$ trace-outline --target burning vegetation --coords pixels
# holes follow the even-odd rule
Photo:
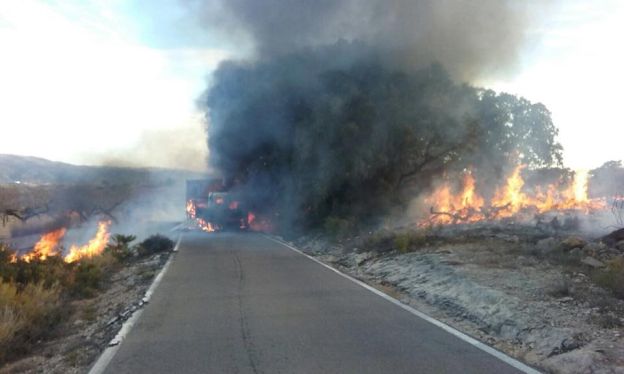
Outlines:
[[[44,233],[30,252],[19,254],[0,241],[0,365],[23,355],[44,339],[59,338],[74,328],[65,328],[59,334],[58,325],[80,317],[82,303],[75,303],[76,300],[93,298],[103,293],[109,285],[111,276],[127,267],[137,271],[136,263],[140,263],[147,258],[152,263],[156,260],[165,258],[175,245],[169,238],[156,234],[135,245],[129,244],[137,238],[130,235],[110,234],[111,221],[100,221],[97,226],[97,231],[92,239],[83,245],[73,244],[65,252],[62,243],[68,239],[69,228],[61,228]],[[101,340],[108,342],[110,335],[104,335]],[[141,276],[142,280],[149,281],[150,277]],[[162,265],[164,261],[155,261]]]
[[[42,261],[47,259],[50,256],[54,256],[58,255],[58,246],[60,241],[66,233],[66,228],[61,228],[50,232],[43,235],[40,240],[36,243],[32,251],[25,254],[21,256],[21,259],[27,262],[29,262],[35,259]]]
[[[375,0],[311,3],[300,0],[264,3],[241,1],[217,1],[218,7],[203,9],[202,15],[239,28],[254,50],[247,60],[227,60],[220,65],[200,101],[206,115],[210,165],[224,177],[225,183],[259,217],[271,217],[271,223],[283,231],[296,231],[323,227],[330,222],[348,221],[350,227],[377,227],[386,217],[406,211],[412,200],[430,189],[432,181],[475,167],[475,178],[491,185],[500,183],[511,159],[532,168],[561,166],[562,156],[556,130],[546,106],[513,95],[495,92],[456,80],[470,81],[484,72],[502,72],[513,66],[516,48],[523,44],[529,7],[497,1],[454,4],[425,1],[379,1]],[[479,204],[476,194],[471,204]]]
[[[519,220],[527,221],[536,215],[545,213],[571,211],[583,214],[606,210],[607,205],[605,199],[601,198],[589,199],[588,194],[588,180],[589,176],[587,171],[575,171],[572,183],[562,188],[556,184],[549,184],[545,186],[536,186],[531,193],[526,193],[523,189],[525,182],[522,176],[522,170],[526,167],[522,165],[516,167],[503,185],[497,188],[493,194],[487,199],[482,196],[477,189],[475,178],[469,170],[463,172],[462,182],[459,188],[454,188],[453,184],[447,180],[440,185],[424,199],[424,204],[429,206],[429,217],[419,222],[419,226],[443,224],[451,224],[468,223],[514,217]]]
[[[70,263],[77,261],[84,258],[91,258],[101,254],[104,250],[110,238],[109,227],[111,223],[110,221],[103,221],[98,223],[98,229],[95,237],[86,244],[82,246],[74,245],[71,246],[68,253],[64,258],[64,261]]]
[[[441,65],[435,64],[427,68],[400,70],[378,56],[374,50],[360,44],[347,42],[268,58],[254,63],[225,62],[215,73],[215,83],[205,95],[206,108],[209,113],[208,139],[213,166],[221,172],[241,201],[255,207],[254,212],[276,218],[278,227],[286,230],[322,227],[328,219],[350,220],[353,226],[365,227],[379,224],[383,218],[406,210],[414,199],[428,190],[434,181],[472,169],[475,182],[493,186],[506,178],[501,171],[509,168],[509,160],[517,159],[529,169],[561,166],[561,147],[556,141],[557,132],[545,107],[515,96],[455,83]],[[463,217],[467,212],[453,212],[464,208],[471,210],[469,221],[488,216],[490,207],[500,216],[513,214],[526,205],[520,184],[502,189],[498,196],[471,189],[468,177],[464,197],[452,197],[454,188],[438,191],[440,203],[435,209]],[[439,220],[454,220],[441,214]]]
[[[112,222],[108,221],[100,221],[95,235],[87,244],[80,246],[81,245],[72,244],[69,249],[63,256],[63,260],[68,263],[72,263],[84,258],[90,258],[102,254],[110,238],[109,228]],[[19,256],[15,255],[12,262],[16,262],[18,258],[26,262],[30,262],[34,260],[44,261],[51,256],[58,256],[62,255],[60,243],[67,231],[65,227],[43,234],[40,240],[36,243],[32,250]]]

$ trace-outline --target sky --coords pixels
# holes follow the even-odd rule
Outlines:
[[[523,51],[519,69],[512,77],[494,82],[483,82],[493,89],[521,95],[532,101],[544,103],[551,112],[553,121],[560,131],[559,139],[564,147],[564,164],[575,169],[586,169],[598,167],[608,160],[624,160],[624,148],[621,143],[624,138],[624,122],[620,107],[623,98],[624,78],[624,51],[622,47],[624,34],[624,1],[614,0],[587,1],[582,0],[562,0],[532,33],[536,43]]]
[[[129,0],[0,0],[0,153],[27,155],[80,164],[119,164],[157,166],[204,170],[208,154],[202,116],[195,103],[209,82],[210,74],[224,58],[244,56],[249,47],[229,44],[187,17],[190,8],[182,6],[180,0],[153,0],[148,3]],[[577,0],[562,0],[529,31],[531,41],[521,52],[517,69],[503,78],[499,76],[494,80],[483,77],[476,84],[524,96],[530,100],[544,103],[551,111],[555,125],[559,128],[566,166],[576,169],[597,167],[606,161],[624,159],[624,149],[620,144],[624,136],[624,126],[618,105],[624,85],[624,50],[620,47],[624,28],[624,0],[587,1]]]

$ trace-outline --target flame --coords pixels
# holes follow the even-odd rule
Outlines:
[[[586,170],[579,170],[575,172],[573,185],[574,197],[575,201],[580,202],[585,202],[585,203],[589,201],[588,194],[588,190],[589,172]]]
[[[186,206],[187,217],[191,219],[195,219],[196,217],[196,206],[194,201],[192,200],[188,200]]]
[[[247,215],[247,228],[253,231],[260,232],[274,232],[274,227],[270,219],[263,216],[258,217],[255,213],[250,211]]]
[[[110,221],[102,221],[98,223],[98,230],[94,238],[85,245],[81,246],[72,245],[68,253],[63,260],[68,263],[74,262],[83,258],[89,258],[101,254],[109,240],[109,234],[108,229],[111,223]],[[43,261],[52,256],[60,255],[58,248],[60,240],[63,238],[67,231],[66,227],[60,229],[49,232],[43,235],[35,245],[33,250],[19,257],[22,261],[29,262],[35,260],[39,260]],[[17,262],[19,256],[13,255],[10,261]]]
[[[484,200],[476,191],[476,181],[470,172],[466,172],[464,176],[461,190],[459,194],[454,195],[450,186],[446,183],[440,187],[429,197],[425,201],[432,206],[432,213],[438,213],[433,216],[432,223],[443,224],[453,223],[457,219],[473,222],[482,218],[478,211],[484,206]],[[456,214],[439,214],[439,213],[453,212]]]
[[[42,260],[46,260],[48,257],[58,255],[59,253],[57,249],[59,242],[62,239],[66,232],[66,228],[60,228],[60,229],[52,231],[43,235],[40,239],[35,245],[32,251],[22,256],[21,255],[21,259],[27,262],[29,262],[35,259]]]
[[[202,230],[206,232],[213,232],[217,231],[218,227],[209,222],[206,222],[204,219],[198,218],[196,221],[201,230]]]
[[[476,182],[474,178],[471,173],[465,175],[464,180],[464,188],[461,195],[461,202],[464,207],[474,207],[479,208],[484,205],[484,199],[476,193]]]
[[[72,245],[70,248],[69,253],[65,256],[64,261],[70,263],[77,261],[84,258],[91,258],[102,253],[108,242],[110,235],[108,230],[111,223],[110,221],[102,221],[98,223],[98,229],[94,238],[90,240],[87,244],[82,246]]]
[[[519,165],[514,170],[511,176],[507,178],[505,186],[496,192],[491,205],[497,207],[508,207],[500,211],[502,216],[500,218],[511,216],[519,211],[527,202],[528,198],[521,190],[524,185],[524,181],[521,175],[521,173],[525,166],[523,165]]]
[[[186,209],[188,222],[194,226],[205,232],[215,232],[224,229],[221,225],[211,222],[197,216],[197,212],[198,202],[192,199],[189,199],[186,204]],[[263,217],[258,218],[254,212],[248,210],[246,217],[240,217],[239,228],[243,230],[248,229],[254,231],[269,232],[273,231],[273,226],[270,219]],[[227,203],[228,210],[232,210],[241,209],[241,202],[234,200]],[[226,202],[223,196],[215,196],[213,203],[216,205],[224,205]],[[472,196],[466,196],[466,199],[472,201]],[[200,200],[199,206],[201,209],[202,203]],[[200,212],[200,216],[202,216],[201,211]]]
[[[216,232],[219,228],[218,226],[206,221],[203,219],[197,217],[197,206],[195,200],[189,199],[186,205],[187,218],[195,223],[202,231],[209,232]],[[231,204],[229,209],[236,209],[237,205],[235,208],[231,208]]]
[[[434,224],[467,223],[490,219],[500,219],[514,216],[524,211],[530,211],[540,213],[561,210],[579,210],[587,212],[606,208],[605,201],[590,199],[588,195],[588,183],[589,175],[587,171],[575,171],[573,182],[567,188],[562,190],[556,185],[548,185],[544,190],[538,189],[531,195],[523,192],[524,182],[521,174],[525,166],[520,164],[513,171],[502,186],[497,189],[491,199],[486,203],[476,190],[476,182],[470,171],[464,174],[462,189],[455,195],[449,183],[444,183],[432,192],[424,201],[430,206],[430,217],[419,225]]]

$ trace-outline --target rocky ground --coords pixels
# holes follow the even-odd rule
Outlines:
[[[624,373],[624,301],[615,297],[613,291],[600,288],[595,281],[596,273],[604,272],[608,264],[622,255],[617,242],[609,246],[601,241],[567,233],[549,234],[532,228],[510,227],[465,226],[412,235],[411,244],[405,248],[405,241],[384,239],[384,235],[374,234],[337,241],[315,236],[301,237],[293,243],[306,252],[333,266],[386,292],[406,303],[517,358],[546,372],[561,373]],[[395,249],[398,243],[402,250]]]
[[[129,262],[110,275],[103,290],[96,296],[89,299],[73,301],[67,311],[70,315],[55,333],[53,338],[45,341],[39,342],[28,356],[6,365],[0,369],[0,373],[86,373],[97,358],[115,336],[124,322],[137,310],[143,306],[143,298],[154,277],[166,262],[170,253],[161,253],[142,259]]]

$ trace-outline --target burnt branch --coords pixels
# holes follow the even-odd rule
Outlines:
[[[429,153],[428,147],[422,161],[413,166],[411,169],[399,175],[397,183],[397,187],[399,187],[407,180],[421,173],[428,165],[433,163],[437,161],[441,161],[453,151],[461,149],[461,144],[453,144],[442,151],[438,153],[433,155]]]
[[[22,222],[26,222],[28,220],[41,215],[49,212],[49,206],[38,208],[26,208],[21,210],[15,209],[6,209],[1,213],[2,217],[3,224],[6,225],[9,217],[13,217],[16,218]]]

